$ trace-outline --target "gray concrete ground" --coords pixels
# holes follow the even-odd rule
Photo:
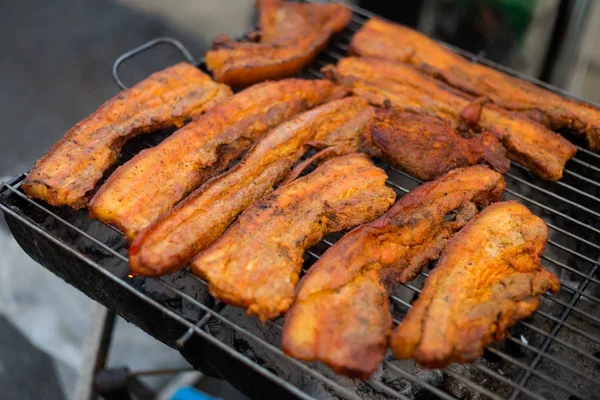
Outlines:
[[[0,315],[0,388],[3,398],[12,399],[27,399],[54,400],[62,397],[62,390],[59,384],[52,359],[47,355],[36,348],[5,318]],[[36,380],[32,385],[32,378]]]

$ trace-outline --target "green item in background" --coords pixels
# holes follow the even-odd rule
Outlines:
[[[483,6],[491,6],[500,13],[501,20],[507,24],[507,28],[512,32],[520,39],[526,31],[537,7],[538,0],[458,0],[457,5],[467,8],[479,8]]]

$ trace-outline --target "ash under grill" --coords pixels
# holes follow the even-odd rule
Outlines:
[[[191,363],[206,374],[226,379],[251,397],[262,398],[374,399],[393,398],[409,399],[452,398],[466,399],[493,398],[576,399],[597,398],[600,386],[600,278],[597,273],[600,254],[600,156],[579,146],[577,156],[568,163],[562,180],[557,182],[543,181],[515,162],[506,176],[507,189],[503,198],[519,200],[544,219],[552,231],[542,263],[561,278],[561,293],[544,295],[539,309],[532,317],[517,324],[503,342],[489,347],[483,357],[472,365],[454,365],[442,370],[426,370],[409,361],[396,360],[389,354],[378,373],[368,382],[355,381],[338,375],[319,363],[304,363],[286,356],[280,349],[282,319],[271,321],[264,325],[240,309],[223,304],[208,295],[205,283],[187,270],[159,279],[128,277],[126,242],[118,230],[89,218],[87,211],[53,207],[27,198],[18,187],[26,172],[0,187],[0,206],[17,241],[36,260],[70,283],[167,344],[178,348]],[[320,77],[320,68],[343,57],[347,52],[350,39],[371,14],[357,8],[351,23],[343,32],[334,36],[328,47],[303,75],[310,78]],[[395,324],[399,323],[422,288],[427,274],[427,269],[415,280],[395,289],[390,298]],[[400,196],[419,185],[418,180],[392,167],[381,165],[389,175],[388,185]],[[173,131],[162,131],[134,139],[126,145],[120,163],[124,162],[142,149],[157,144]],[[334,233],[309,250],[306,256],[305,269],[342,235]],[[582,144],[577,137],[564,133],[575,143]],[[470,54],[454,49],[461,54],[474,59]]]

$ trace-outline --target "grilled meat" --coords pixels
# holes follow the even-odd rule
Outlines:
[[[438,118],[424,114],[418,114],[396,110],[390,107],[379,109],[365,132],[366,142],[371,145],[373,154],[383,158],[393,165],[422,180],[432,180],[455,168],[464,167],[486,162],[499,172],[504,173],[510,168],[510,162],[506,156],[506,151],[496,137],[488,133],[472,139],[464,139],[459,135],[444,121]]]
[[[349,97],[328,103],[306,112],[276,127],[262,138],[235,167],[207,183],[191,194],[173,210],[136,237],[130,248],[129,256],[132,272],[142,275],[162,275],[173,272],[187,264],[192,257],[215,241],[243,210],[261,197],[288,175],[292,166],[307,149],[307,144],[341,147],[343,152],[357,151],[360,136],[374,111],[365,100],[358,97]]]
[[[90,216],[119,227],[130,240],[201,184],[226,167],[230,161],[238,157],[259,137],[278,124],[298,113],[344,95],[344,90],[328,81],[290,79],[277,82],[269,82],[257,85],[238,93],[176,132],[156,147],[145,150],[116,170],[93,198],[90,204]]]
[[[286,315],[283,333],[283,350],[291,356],[305,360],[320,360],[339,373],[355,377],[366,378],[374,372],[385,354],[392,323],[388,300],[388,289],[396,284],[412,280],[428,262],[437,258],[445,246],[447,240],[468,222],[482,207],[499,200],[505,186],[502,176],[484,165],[453,170],[434,181],[426,183],[399,199],[389,211],[377,220],[355,228],[325,252],[303,278],[298,286],[295,302]]]
[[[484,96],[505,109],[522,112],[552,129],[568,128],[574,130],[587,137],[591,149],[600,151],[600,110],[587,104],[567,99],[538,86],[483,65],[472,62],[452,52],[428,37],[414,30],[395,24],[371,18],[353,38],[351,45],[351,52],[364,56],[379,57],[408,63],[425,73],[441,79],[455,87],[477,96]]]
[[[341,30],[349,23],[353,12],[342,4],[314,4],[287,2],[280,0],[261,0],[256,4],[260,12],[259,23],[259,30],[254,36],[260,36],[260,43],[237,42],[227,37],[220,37],[215,41],[213,49],[206,53],[206,65],[213,74],[216,80],[235,86],[245,86],[268,79],[277,79],[294,75],[314,59],[325,46],[332,34]]]
[[[560,287],[559,279],[540,265],[540,258],[545,248],[548,237],[548,226],[539,218],[531,214],[526,207],[515,201],[508,201],[495,204],[487,208],[472,220],[455,236],[450,240],[437,265],[426,281],[424,288],[403,321],[391,335],[391,347],[397,358],[412,358],[422,365],[431,368],[440,368],[454,362],[472,362],[482,355],[485,346],[493,341],[502,340],[507,329],[518,321],[531,315],[539,306],[539,296],[548,291],[557,292]]]
[[[566,162],[576,153],[576,147],[559,135],[518,113],[509,113],[497,107],[458,92],[441,82],[420,73],[406,64],[398,63],[382,59],[368,58],[347,58],[341,60],[335,68],[330,68],[326,70],[335,80],[349,88],[356,94],[364,97],[374,104],[383,104],[387,99],[394,107],[435,115],[449,122],[453,129],[492,133],[501,141],[511,159],[524,164],[533,172],[544,179],[553,180],[560,179]]]
[[[257,314],[262,321],[278,316],[291,305],[303,260],[304,251],[319,241],[325,234],[346,229],[379,216],[394,202],[395,194],[391,189],[385,186],[386,174],[372,164],[366,155],[355,153],[327,161],[310,174],[281,187],[259,200],[241,214],[237,222],[214,244],[195,258],[191,265],[193,273],[207,279],[211,295],[231,304],[247,308],[249,314]]]
[[[137,135],[172,126],[181,126],[187,120],[203,113],[216,104],[231,96],[231,91],[227,86],[213,82],[209,76],[190,64],[182,63],[156,73],[108,101],[92,114],[69,130],[62,139],[55,144],[44,157],[37,162],[21,186],[28,196],[38,198],[56,206],[85,207],[93,190],[104,174],[116,161],[123,145],[127,140]]]

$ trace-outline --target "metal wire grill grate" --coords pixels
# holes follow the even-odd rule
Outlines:
[[[533,317],[517,324],[502,343],[489,347],[481,359],[469,366],[452,366],[440,371],[425,371],[409,361],[399,361],[387,356],[380,371],[368,382],[358,382],[339,376],[317,363],[304,363],[288,357],[280,349],[281,319],[262,326],[239,310],[214,300],[207,295],[205,283],[186,270],[162,279],[131,278],[127,276],[126,242],[118,230],[89,218],[86,212],[54,207],[27,198],[18,187],[25,173],[4,184],[0,190],[0,207],[12,226],[16,223],[48,240],[56,249],[74,256],[79,263],[67,271],[67,275],[86,274],[86,267],[100,271],[102,277],[150,304],[157,314],[177,322],[188,330],[176,342],[183,349],[192,345],[194,336],[210,343],[237,362],[254,371],[298,398],[328,398],[331,394],[348,399],[393,397],[402,399],[439,397],[444,399],[463,398],[553,398],[578,399],[593,397],[600,387],[600,281],[596,275],[600,253],[600,183],[600,156],[580,147],[577,156],[568,163],[563,179],[558,182],[544,182],[516,162],[506,175],[507,189],[504,198],[520,200],[536,214],[543,217],[551,229],[551,237],[542,263],[561,277],[562,291],[556,295],[545,294],[539,309]],[[327,49],[304,74],[309,77],[320,77],[320,68],[341,58],[347,53],[349,40],[370,15],[356,8],[352,22],[345,31],[337,35]],[[390,297],[395,324],[399,323],[420,291],[427,276],[427,269],[417,279],[394,290]],[[404,172],[382,164],[388,173],[388,184],[401,196],[418,185],[419,181]],[[155,145],[170,133],[159,132],[131,141],[124,149],[121,164],[143,148]],[[306,253],[306,270],[341,235],[331,235]]]

